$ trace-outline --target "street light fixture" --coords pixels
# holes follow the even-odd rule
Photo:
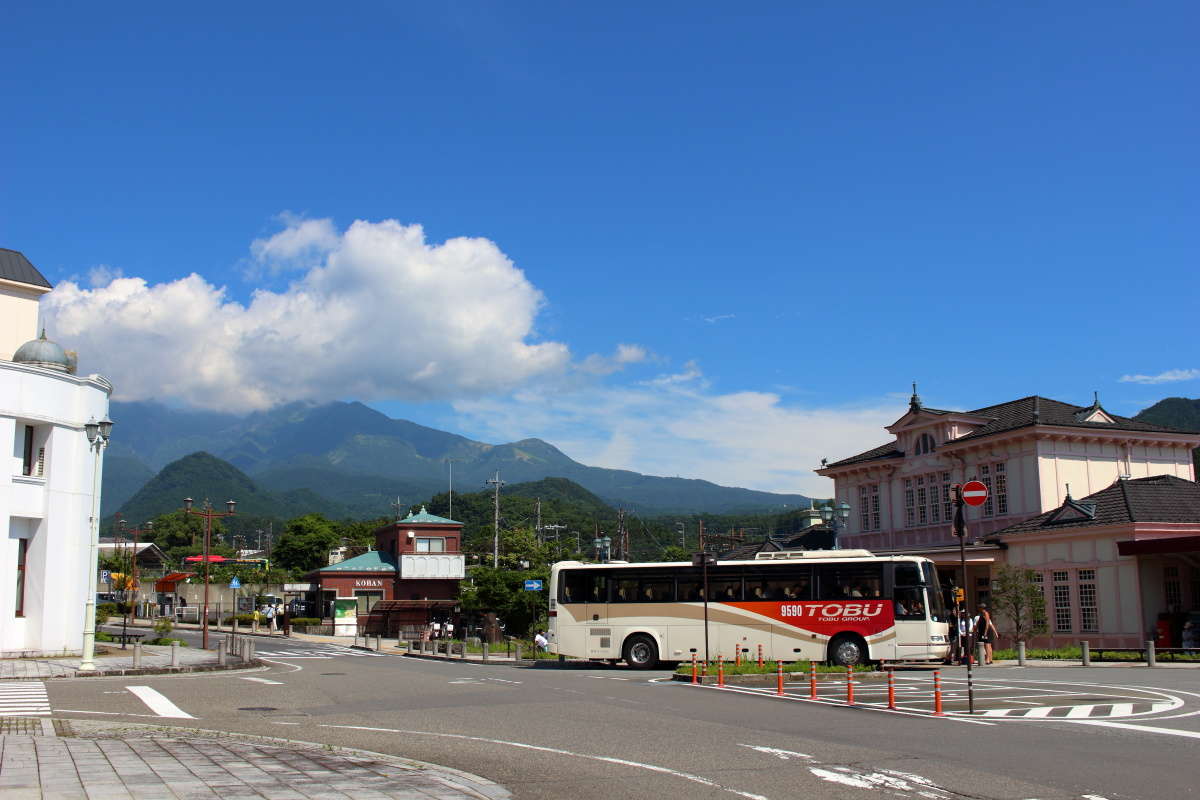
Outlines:
[[[210,502],[206,497],[201,510],[193,510],[193,499],[189,497],[184,499],[184,513],[202,517],[205,521],[203,558],[204,564],[204,583],[202,621],[202,648],[207,650],[209,646],[209,593],[211,528],[213,519],[234,516],[235,512],[236,501],[231,499],[226,501],[227,512],[215,512]]]
[[[108,444],[113,424],[106,414],[98,423],[93,417],[83,426],[90,448],[95,453],[93,478],[92,511],[89,521],[90,538],[88,593],[85,603],[85,615],[83,631],[83,645],[80,671],[91,671],[95,669],[94,655],[95,643],[95,605],[97,585],[99,539],[99,510],[100,478],[102,454]]]
[[[610,557],[612,537],[606,536],[601,537],[597,536],[594,540],[594,545],[597,555],[597,559],[602,563],[607,563]]]
[[[830,528],[834,534],[833,545],[833,549],[840,549],[838,538],[840,532],[846,525],[850,514],[851,508],[849,504],[844,500],[835,507],[831,506],[833,505],[822,507],[821,512],[821,516],[823,520]]]

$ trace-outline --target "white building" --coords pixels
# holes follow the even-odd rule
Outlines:
[[[0,248],[0,452],[11,453],[7,469],[0,470],[0,656],[76,654],[81,651],[90,566],[90,519],[98,505],[102,458],[89,444],[83,425],[106,418],[112,386],[100,375],[76,376],[74,357],[38,332],[38,299],[53,288],[21,253]]]

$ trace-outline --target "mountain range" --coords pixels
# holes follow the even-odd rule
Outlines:
[[[456,491],[476,491],[498,471],[505,482],[529,482],[551,477],[571,479],[608,503],[645,514],[770,511],[806,506],[810,499],[798,494],[779,494],[725,486],[698,479],[650,476],[631,471],[588,466],[571,459],[551,444],[535,438],[494,445],[387,416],[358,402],[338,402],[321,405],[291,404],[244,416],[169,408],[159,404],[113,402],[109,414],[117,423],[107,454],[103,479],[102,514],[109,515],[126,504],[167,465],[198,451],[210,455],[213,461],[189,463],[189,475],[198,479],[208,468],[219,474],[225,461],[274,498],[258,512],[270,516],[278,499],[306,500],[303,510],[319,510],[334,516],[373,518],[389,513],[392,502],[415,503],[447,489],[451,460]],[[180,492],[196,495],[201,489],[179,485]]]

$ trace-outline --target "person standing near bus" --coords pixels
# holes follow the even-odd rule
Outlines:
[[[998,632],[994,625],[986,604],[980,604],[974,626],[975,640],[984,645],[984,655],[983,664],[990,665],[993,661],[993,645],[998,637]]]

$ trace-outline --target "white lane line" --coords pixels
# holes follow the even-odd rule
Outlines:
[[[286,685],[282,682],[258,677],[241,677],[242,680],[255,682],[263,684],[276,685]]]
[[[778,700],[785,700],[802,703],[811,703],[833,707],[848,707],[840,701],[825,699],[812,700],[806,696],[790,695],[778,696],[771,690],[758,690],[746,688],[735,688],[727,686],[722,688],[684,683],[680,687],[725,692],[746,694]],[[851,708],[897,715],[912,716],[942,721],[959,722],[979,725],[992,726],[998,723],[950,715],[942,717],[933,717],[930,711],[903,707],[893,710],[879,705],[862,703]]]
[[[164,717],[193,719],[194,717],[181,709],[166,697],[156,690],[148,686],[126,686],[128,690],[140,699],[153,711],[159,716]]]
[[[119,712],[84,710],[57,709],[57,713],[91,714],[125,716],[131,716],[143,718],[158,718],[157,714],[143,714]]]
[[[1081,720],[1075,724],[1100,726],[1141,732],[1154,733],[1200,739],[1200,731],[1191,731],[1125,723],[1097,720]]]
[[[320,724],[320,727],[350,729],[416,735],[420,735],[511,746],[517,748],[592,760],[624,766],[643,769],[653,772],[668,775],[709,787],[719,789],[750,800],[769,800],[764,796],[727,787],[700,776],[656,765],[624,759],[583,753],[519,742],[458,734],[347,725]]]

